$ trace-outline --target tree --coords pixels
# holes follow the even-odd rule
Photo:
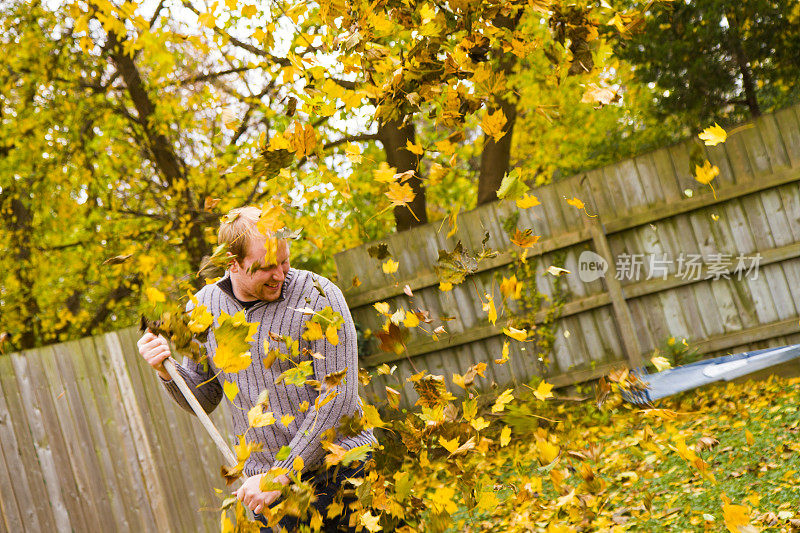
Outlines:
[[[723,116],[733,120],[758,116],[767,109],[777,107],[798,96],[797,79],[799,72],[797,61],[800,50],[800,25],[791,10],[796,3],[789,0],[745,0],[737,3],[719,0],[700,0],[689,2],[656,3],[629,39],[620,42],[616,51],[618,56],[635,64],[637,77],[644,83],[654,84],[658,87],[657,104],[661,116],[676,114],[687,115],[686,121],[694,128]]]

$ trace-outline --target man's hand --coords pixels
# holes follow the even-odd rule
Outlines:
[[[145,359],[150,366],[156,370],[161,378],[167,381],[171,381],[171,378],[164,368],[163,361],[171,355],[167,340],[162,336],[157,336],[148,330],[139,340],[137,343],[140,355]]]
[[[245,506],[255,513],[261,513],[262,510],[272,504],[281,494],[280,490],[274,490],[265,492],[260,489],[261,478],[266,474],[260,474],[249,477],[237,491],[236,496]],[[290,481],[286,475],[282,475],[275,478],[274,481],[287,485]]]

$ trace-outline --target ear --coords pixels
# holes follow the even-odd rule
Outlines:
[[[233,273],[238,273],[241,267],[235,257],[228,251],[226,257],[228,262],[227,270]]]

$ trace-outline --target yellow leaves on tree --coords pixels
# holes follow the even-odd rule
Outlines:
[[[298,158],[310,155],[314,152],[317,144],[316,134],[314,128],[310,125],[303,126],[299,121],[294,121],[294,129],[290,132],[288,131],[283,134],[288,135],[289,147],[291,151],[295,153]]]
[[[246,321],[244,311],[240,311],[232,316],[222,311],[218,319],[218,326],[214,329],[214,334],[217,344],[217,349],[213,359],[214,364],[222,371],[228,373],[236,373],[249,367],[251,363],[250,344],[258,328],[258,323],[250,323]]]

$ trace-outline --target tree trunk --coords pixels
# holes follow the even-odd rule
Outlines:
[[[478,182],[478,191],[477,204],[481,205],[497,200],[497,191],[510,165],[510,156],[513,131],[517,115],[517,104],[512,92],[508,90],[506,95],[496,96],[497,105],[487,111],[495,112],[498,108],[502,110],[507,121],[502,130],[506,133],[496,143],[491,136],[485,135]],[[515,55],[501,50],[495,50],[496,55],[500,53],[499,70],[507,77],[511,74],[517,60]],[[498,15],[493,22],[496,27],[514,30],[519,22],[520,14],[513,17]]]
[[[394,213],[397,231],[403,231],[412,227],[427,223],[425,188],[419,175],[419,169],[420,157],[406,149],[406,141],[415,142],[415,130],[413,124],[409,123],[403,125],[400,121],[392,120],[380,125],[378,131],[378,138],[383,145],[386,156],[387,163],[396,168],[398,173],[409,171],[414,171],[414,176],[407,181],[415,194],[415,199],[406,206],[399,206],[394,208]]]
[[[20,191],[18,187],[13,185],[3,191],[3,195],[8,201],[8,205],[2,205],[3,210],[11,214],[8,218],[11,241],[7,243],[9,249],[15,255],[13,276],[19,285],[19,293],[17,298],[3,310],[3,314],[10,318],[16,316],[19,323],[19,339],[12,343],[15,349],[23,350],[35,347],[41,337],[41,330],[40,309],[33,291],[35,284],[33,277],[35,270],[31,264],[33,236],[32,223],[33,219],[32,213],[23,196],[28,193]],[[27,191],[27,186],[22,187]]]
[[[745,93],[745,100],[749,109],[752,118],[756,118],[762,115],[756,93],[755,83],[747,56],[743,48],[739,32],[738,23],[734,12],[726,14],[729,25],[730,44],[732,52],[742,77],[742,82]]]

